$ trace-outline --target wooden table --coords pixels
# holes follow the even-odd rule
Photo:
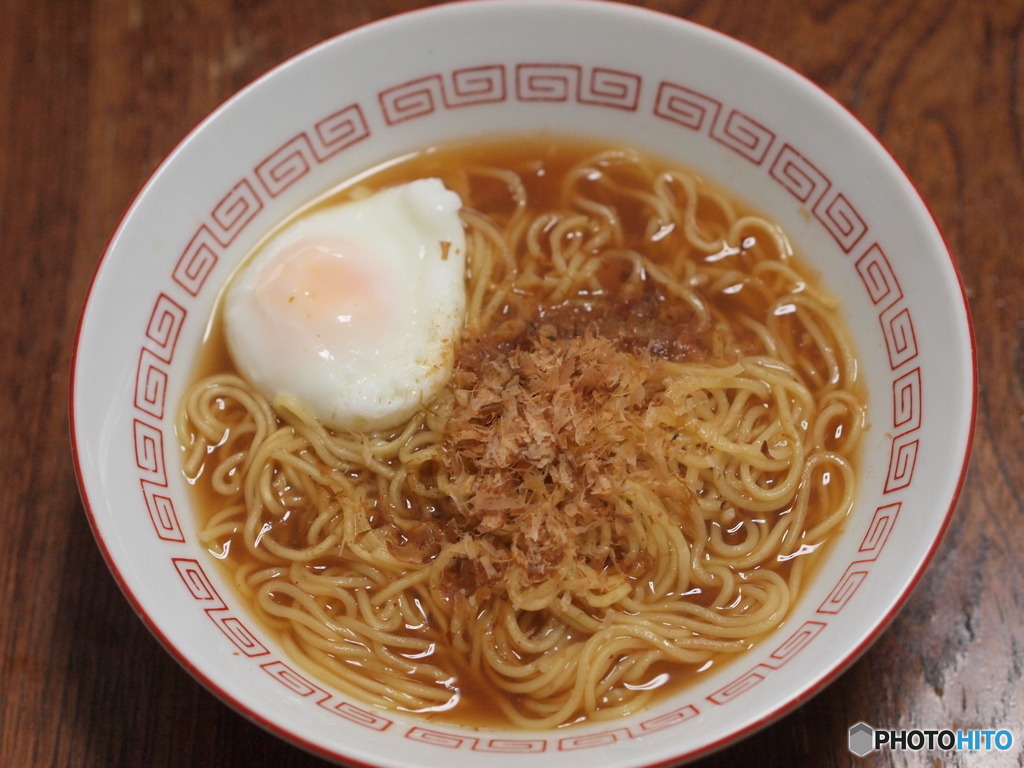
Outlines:
[[[195,124],[227,97],[270,67],[330,35],[425,3],[397,0],[1,0],[0,22],[0,465],[6,469],[0,488],[0,763],[9,768],[41,767],[311,766],[324,764],[248,723],[201,687],[160,648],[120,594],[93,541],[75,484],[67,422],[69,370],[78,315],[100,255],[121,214],[158,163]],[[982,384],[974,455],[957,513],[933,563],[902,613],[861,660],[810,703],[754,736],[701,762],[700,766],[1024,765],[1024,698],[1019,677],[1024,666],[1024,462],[1024,284],[1021,279],[1024,234],[1024,4],[1019,0],[653,0],[641,4],[700,22],[761,48],[822,85],[877,134],[913,178],[947,236],[973,304]],[[848,727],[861,720],[890,728],[1006,728],[1015,735],[1012,750],[997,754],[884,752],[861,761],[847,750]]]

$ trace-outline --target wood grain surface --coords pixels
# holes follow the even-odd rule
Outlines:
[[[426,3],[396,0],[0,0],[0,466],[8,468],[0,484],[0,766],[11,768],[63,767],[318,766],[325,764],[258,729],[207,692],[170,658],[137,619],[110,575],[93,540],[76,487],[68,429],[69,371],[79,312],[103,249],[127,205],[165,155],[220,102],[273,66],[329,35]],[[703,768],[730,766],[1024,766],[1024,699],[1020,677],[1024,661],[1024,423],[1024,283],[1021,278],[1024,235],[1024,4],[1018,0],[654,0],[639,4],[700,22],[764,50],[820,84],[880,137],[915,182],[943,229],[967,287],[977,329],[981,388],[974,454],[957,512],[936,557],[901,614],[868,652],[824,692],[771,727],[698,763]],[[860,720],[892,728],[1005,728],[1014,734],[1014,746],[1003,753],[885,751],[860,760],[847,751],[847,728]]]

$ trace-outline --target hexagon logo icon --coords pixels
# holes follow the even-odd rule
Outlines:
[[[849,728],[849,751],[860,757],[864,757],[874,750],[874,729],[862,721]]]

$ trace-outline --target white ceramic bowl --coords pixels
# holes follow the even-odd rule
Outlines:
[[[116,578],[140,616],[175,658],[229,706],[295,744],[332,759],[372,766],[425,766],[560,767],[575,757],[596,768],[653,765],[695,757],[747,735],[808,699],[847,667],[882,632],[919,578],[948,523],[963,477],[973,429],[976,379],[970,321],[961,282],[933,219],[903,172],[866,129],[816,86],[756,50],[689,22],[632,7],[585,1],[489,0],[439,6],[376,23],[332,39],[285,63],[231,99],[191,133],[155,173],[124,217],[98,269],[81,320],[73,372],[72,429],[81,489],[97,539]],[[171,423],[218,290],[234,264],[267,229],[300,204],[356,172],[437,141],[519,130],[546,130],[629,143],[707,174],[786,226],[802,254],[841,298],[861,356],[872,408],[857,508],[787,623],[741,659],[681,694],[623,722],[538,733],[463,730],[371,710],[302,673],[252,619],[198,542]]]

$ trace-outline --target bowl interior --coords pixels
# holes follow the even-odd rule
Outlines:
[[[645,765],[702,753],[761,726],[802,702],[852,662],[883,629],[919,577],[948,521],[959,489],[973,427],[975,379],[971,333],[962,287],[937,227],[908,180],[876,140],[840,106],[799,75],[740,43],[679,19],[604,2],[492,2],[454,3],[380,22],[327,42],[279,67],[229,101],[195,130],[162,165],[128,210],[97,271],[78,332],[72,401],[73,435],[80,482],[96,537],[127,598],[172,654],[224,701],[271,730],[322,755],[372,765],[476,765],[483,751],[494,764],[562,764],[565,751],[581,751],[597,766]],[[176,448],[173,419],[219,291],[233,267],[266,231],[297,207],[354,174],[435,143],[515,132],[564,134],[631,145],[704,173],[786,227],[802,256],[842,300],[868,389],[872,424],[861,460],[857,507],[786,624],[752,651],[686,691],[627,721],[545,733],[491,732],[447,727],[371,710],[302,673],[250,617],[199,543]]]

